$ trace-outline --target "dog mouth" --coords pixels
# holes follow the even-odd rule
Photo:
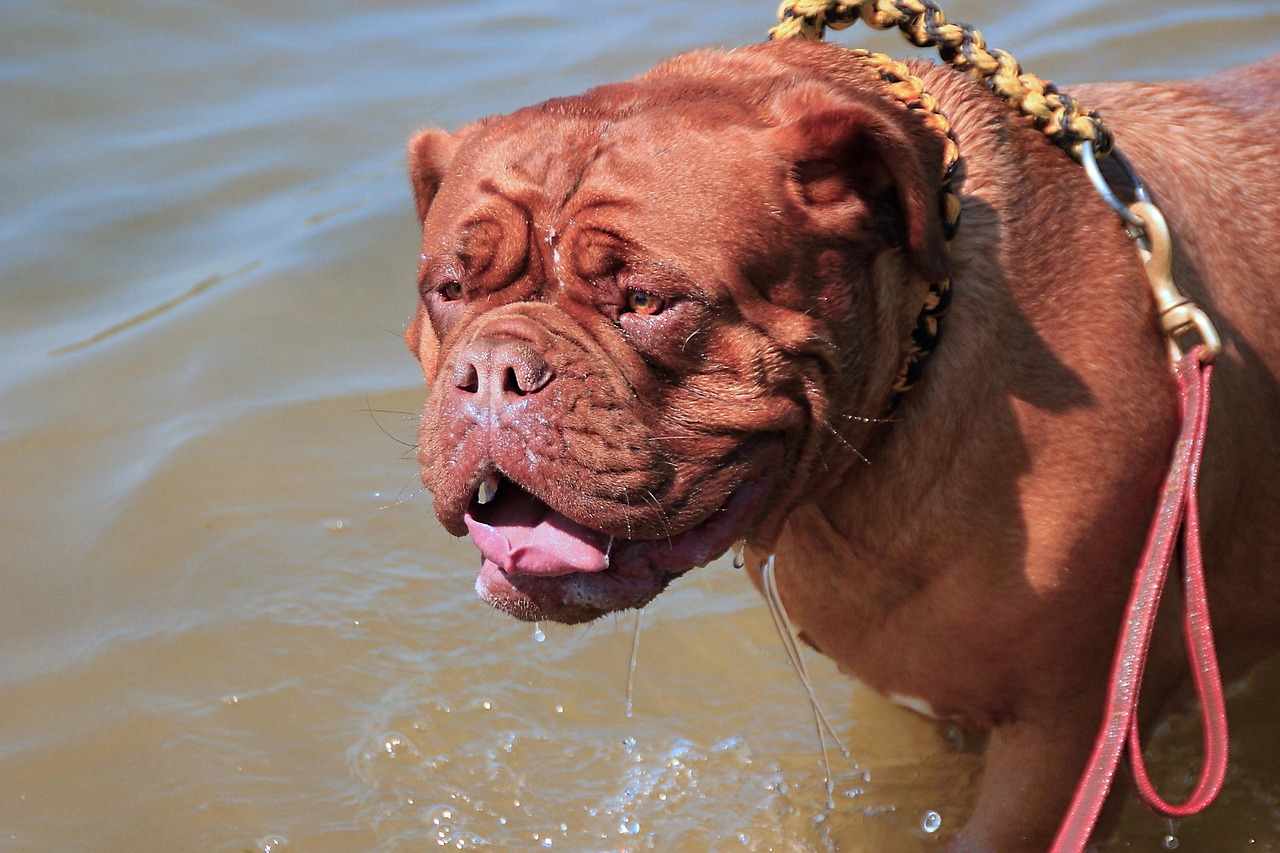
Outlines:
[[[484,477],[464,516],[465,526],[483,558],[475,588],[483,601],[522,621],[550,620],[569,624],[590,621],[611,612],[642,607],[663,591],[674,578],[717,559],[742,538],[768,492],[763,476],[747,480],[732,490],[721,507],[690,529],[653,539],[636,539],[612,536],[565,515],[511,481],[495,473]]]

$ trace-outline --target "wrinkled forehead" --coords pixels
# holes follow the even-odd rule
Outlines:
[[[711,91],[620,84],[571,99],[552,101],[490,121],[463,143],[436,202],[454,219],[467,217],[468,211],[498,197],[515,205],[539,226],[564,228],[574,216],[604,205],[615,218],[644,218],[651,229],[657,216],[669,227],[690,228],[707,219],[708,209],[759,202],[782,163],[764,146],[764,122],[746,105]]]

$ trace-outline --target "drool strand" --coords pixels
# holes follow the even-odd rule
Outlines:
[[[634,680],[637,665],[638,653],[642,623],[643,609],[637,609],[635,621],[631,654],[626,685],[625,716],[630,719],[633,715]]]
[[[775,557],[771,555],[762,565],[762,580],[763,592],[776,628],[791,665],[803,685],[812,710],[823,761],[829,810],[834,808],[834,786],[826,738],[828,733],[843,756],[851,760],[851,756],[826,716],[812,686],[793,626],[779,594],[775,571]]]

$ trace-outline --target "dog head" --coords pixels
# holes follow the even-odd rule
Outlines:
[[[946,273],[937,198],[940,143],[881,89],[875,75],[823,45],[783,43],[736,51],[686,54],[636,79],[477,122],[455,133],[425,131],[410,143],[410,174],[423,231],[418,309],[406,335],[431,387],[420,433],[420,467],[440,521],[452,535],[470,535],[484,558],[476,587],[486,601],[518,618],[578,622],[647,603],[678,575],[715,558],[744,538],[768,548],[792,509],[837,487],[875,415],[883,414],[927,281]]]

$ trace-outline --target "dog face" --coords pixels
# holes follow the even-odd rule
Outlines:
[[[935,198],[938,143],[916,127],[904,109],[882,96],[809,79],[807,47],[686,55],[640,78],[478,122],[454,134],[427,130],[410,144],[410,175],[423,228],[418,310],[406,336],[431,386],[419,436],[422,476],[442,525],[453,535],[470,535],[484,557],[476,587],[484,600],[520,619],[578,622],[647,603],[677,575],[712,560],[746,537],[768,548],[791,510],[831,488],[854,461],[871,419],[882,413],[928,277],[941,274],[942,238]]]

